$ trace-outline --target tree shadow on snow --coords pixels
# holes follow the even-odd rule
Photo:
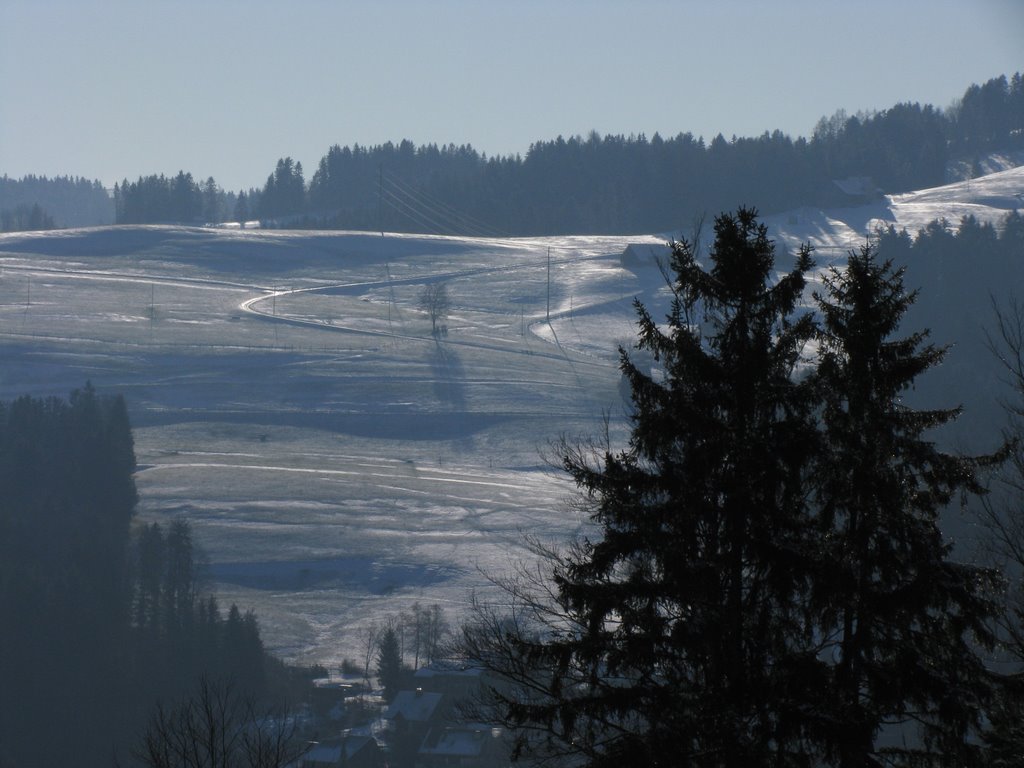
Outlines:
[[[468,410],[468,406],[465,379],[465,371],[462,360],[458,352],[450,346],[441,342],[437,342],[429,355],[428,360],[430,366],[434,397],[438,403],[462,428],[464,437],[460,442],[464,448],[472,448],[472,433],[474,429],[474,420]]]
[[[466,406],[465,375],[464,367],[460,355],[449,345],[439,342],[434,345],[428,359],[431,370],[434,395],[439,402],[445,404],[453,411],[464,411]]]

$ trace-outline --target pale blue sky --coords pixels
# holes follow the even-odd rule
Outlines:
[[[525,153],[533,141],[589,132],[747,136],[774,129],[809,137],[818,119],[842,107],[852,113],[910,100],[945,107],[970,84],[1024,69],[1024,0],[630,0],[519,0],[515,2],[364,0],[0,0],[0,175],[67,174],[113,181],[184,169],[201,178],[212,175],[228,190],[262,185],[278,158],[288,155],[302,162],[308,180],[330,145],[395,141],[470,143],[487,154]]]

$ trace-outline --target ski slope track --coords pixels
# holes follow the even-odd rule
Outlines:
[[[656,247],[687,232],[630,236],[506,239],[146,226],[0,235],[0,396],[65,395],[90,380],[100,391],[125,394],[135,429],[140,524],[188,518],[205,553],[209,581],[223,604],[257,611],[268,646],[288,660],[332,664],[358,655],[360,629],[417,602],[442,605],[455,622],[473,594],[492,590],[489,578],[530,557],[524,533],[557,543],[589,532],[568,479],[548,466],[548,446],[556,440],[609,433],[614,445],[623,445],[629,430],[615,347],[631,344],[635,331],[632,301],[637,296],[657,316],[667,310],[669,294],[657,265],[624,266],[621,256],[627,245]],[[766,219],[773,237],[791,253],[804,241],[814,245],[819,269],[837,265],[878,226],[906,227],[912,234],[938,217],[955,225],[965,211],[994,224],[1022,201],[1024,169],[1016,169],[843,210],[801,210]],[[444,281],[451,303],[444,335],[435,336],[418,300],[425,285]]]

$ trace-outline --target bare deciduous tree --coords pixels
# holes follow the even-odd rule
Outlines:
[[[443,324],[448,315],[450,304],[446,283],[440,282],[426,284],[420,293],[419,308],[429,315],[432,325],[432,334],[437,336],[439,332],[438,324],[442,323],[440,334],[444,335],[446,330]]]
[[[376,657],[379,649],[380,640],[384,630],[378,622],[375,621],[363,626],[358,630],[358,634],[362,656],[361,660],[363,664],[364,681],[369,685],[370,679],[371,665]]]
[[[253,699],[239,693],[230,682],[216,682],[204,677],[194,693],[170,706],[158,705],[143,736],[141,746],[133,753],[140,763],[151,768],[279,768],[292,763],[304,753],[306,746],[296,740],[296,722],[282,713],[258,710]]]
[[[553,574],[564,574],[566,552],[528,536],[526,542],[536,558],[532,564],[519,563],[511,574],[490,578],[503,595],[499,605],[474,598],[471,620],[462,625],[456,651],[469,662],[487,671],[487,681],[477,696],[459,704],[460,715],[469,722],[488,722],[500,725],[513,735],[511,745],[513,759],[528,756],[539,766],[569,764],[599,757],[600,750],[574,738],[573,723],[556,718],[544,723],[536,722],[527,714],[536,707],[556,708],[559,700],[588,695],[602,680],[582,666],[573,665],[561,668],[530,651],[540,648],[547,638],[582,632],[585,628],[554,587]],[[609,719],[593,725],[606,731],[609,738],[620,732],[623,724]]]
[[[1012,298],[1004,307],[993,301],[996,323],[995,332],[988,335],[988,347],[1003,366],[1005,382],[1015,393],[1002,403],[1007,415],[1008,424],[1005,433],[1010,445],[1008,461],[999,476],[999,483],[993,496],[985,499],[978,516],[983,534],[981,545],[986,555],[1002,573],[1006,581],[1005,600],[999,620],[1000,646],[1004,655],[997,668],[1002,670],[995,699],[988,714],[989,729],[985,736],[992,765],[1015,765],[1024,749],[1024,646],[1024,305]]]

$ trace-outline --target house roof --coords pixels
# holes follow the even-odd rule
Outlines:
[[[407,721],[418,722],[426,722],[434,715],[443,697],[441,693],[427,692],[418,689],[414,691],[404,690],[398,693],[385,714],[385,719],[393,719],[400,716]]]
[[[622,263],[632,265],[656,265],[660,263],[667,263],[672,253],[670,246],[664,243],[656,245],[648,243],[641,244],[633,243],[626,246],[620,257]]]
[[[433,728],[424,740],[418,752],[422,755],[442,755],[456,757],[470,757],[480,755],[491,740],[495,739],[489,726],[479,725],[468,725],[464,726],[442,727]]]
[[[340,763],[341,755],[341,744],[316,743],[303,755],[301,763],[306,764],[315,763],[329,765],[335,765]]]
[[[877,190],[876,186],[870,177],[862,176],[856,177],[849,177],[845,179],[834,180],[834,184],[843,192],[848,195],[857,196],[868,196],[874,194]]]
[[[341,739],[334,739],[314,744],[303,756],[301,762],[306,764],[315,763],[334,765],[340,764],[342,758],[342,750],[344,750],[346,759],[352,758],[369,745],[371,741],[375,742],[371,737],[359,735],[352,735]]]

